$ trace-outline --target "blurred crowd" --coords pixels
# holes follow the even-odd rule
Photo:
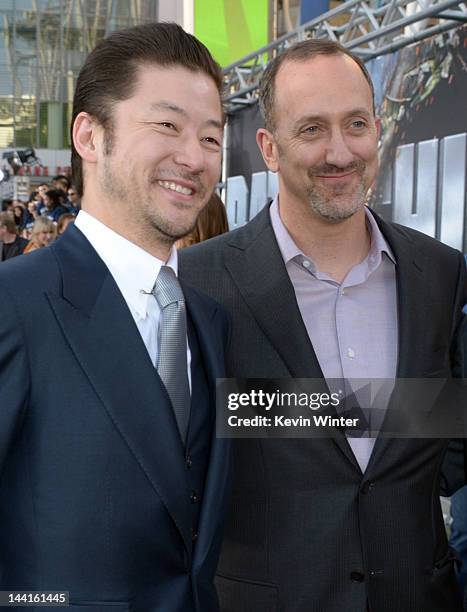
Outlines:
[[[25,254],[48,245],[61,235],[74,220],[80,209],[80,196],[66,175],[56,175],[50,183],[43,182],[31,191],[27,203],[20,200],[3,200],[0,216],[0,263],[21,254]],[[193,231],[176,243],[177,248],[184,248],[228,231],[228,222],[225,207],[220,197],[214,192],[201,214]]]
[[[31,192],[27,201],[18,200],[3,200],[0,215],[0,261],[4,261],[18,255],[30,252],[48,245],[66,230],[69,224],[73,222],[80,209],[80,197],[67,175],[57,175],[49,182],[44,182],[40,184]]]

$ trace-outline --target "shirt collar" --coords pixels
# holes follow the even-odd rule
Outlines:
[[[271,223],[280,250],[285,264],[293,260],[297,257],[309,259],[314,267],[314,264],[310,258],[303,253],[295,243],[282,221],[279,210],[279,195],[277,195],[270,206],[270,215]],[[373,269],[377,267],[381,261],[382,253],[386,253],[395,265],[396,260],[373,216],[365,205],[366,220],[371,234],[371,244],[368,258]]]
[[[154,298],[150,295],[161,267],[165,265],[170,266],[177,275],[178,268],[177,251],[173,245],[167,262],[162,261],[123,237],[88,213],[81,209],[74,223],[86,237],[110,271],[126,302],[136,313],[142,319],[146,318],[148,312],[149,298]]]
[[[285,264],[292,260],[299,255],[304,255],[295,243],[289,233],[282,221],[279,211],[279,196],[277,195],[274,199],[269,210],[272,227]]]

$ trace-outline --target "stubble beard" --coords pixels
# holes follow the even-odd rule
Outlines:
[[[101,188],[110,200],[123,203],[125,207],[125,214],[133,217],[131,225],[135,228],[139,239],[145,242],[157,242],[170,245],[192,232],[196,225],[197,218],[196,216],[190,224],[183,227],[177,226],[169,220],[158,214],[157,207],[151,207],[151,195],[150,191],[153,181],[150,183],[147,194],[142,193],[140,188],[124,173],[115,172],[108,155],[104,159],[103,170],[101,177]],[[120,213],[116,209],[116,214]]]
[[[351,194],[345,194],[346,186],[335,187],[326,193],[316,185],[315,176],[320,175],[331,174],[332,172],[328,170],[327,172],[320,169],[310,169],[308,173],[310,183],[306,193],[311,210],[319,217],[331,223],[338,223],[351,217],[362,208],[365,204],[367,196],[367,190],[365,186],[365,182],[366,165],[361,159],[350,167],[344,170],[340,170],[339,174],[344,174],[353,168],[360,176],[359,183]]]

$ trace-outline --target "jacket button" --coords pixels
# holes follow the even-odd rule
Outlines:
[[[368,493],[374,488],[375,484],[376,483],[369,481],[365,481],[361,487],[361,492],[362,494],[366,494]]]
[[[364,574],[358,571],[354,571],[350,573],[350,578],[352,582],[360,583],[364,581],[366,579],[365,578]]]
[[[192,542],[195,542],[197,540],[198,536],[198,532],[196,531],[192,528],[191,531]]]
[[[191,457],[191,456],[188,455],[186,458],[186,467],[187,469],[191,469],[193,464]]]
[[[196,504],[198,502],[199,498],[197,493],[195,492],[197,491],[192,491],[190,496],[190,500],[192,504]]]

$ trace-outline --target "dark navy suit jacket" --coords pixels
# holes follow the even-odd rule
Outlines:
[[[73,227],[53,246],[4,264],[0,269],[0,537],[0,590],[67,590],[75,611],[210,612],[218,608],[212,581],[217,561],[223,517],[229,488],[229,449],[227,441],[212,437],[196,543],[192,533],[192,512],[187,475],[187,461],[168,398],[126,304],[111,274],[81,232]],[[215,378],[223,376],[223,353],[229,322],[221,306],[183,285],[190,317],[196,331],[210,390],[210,408],[213,415]]]

